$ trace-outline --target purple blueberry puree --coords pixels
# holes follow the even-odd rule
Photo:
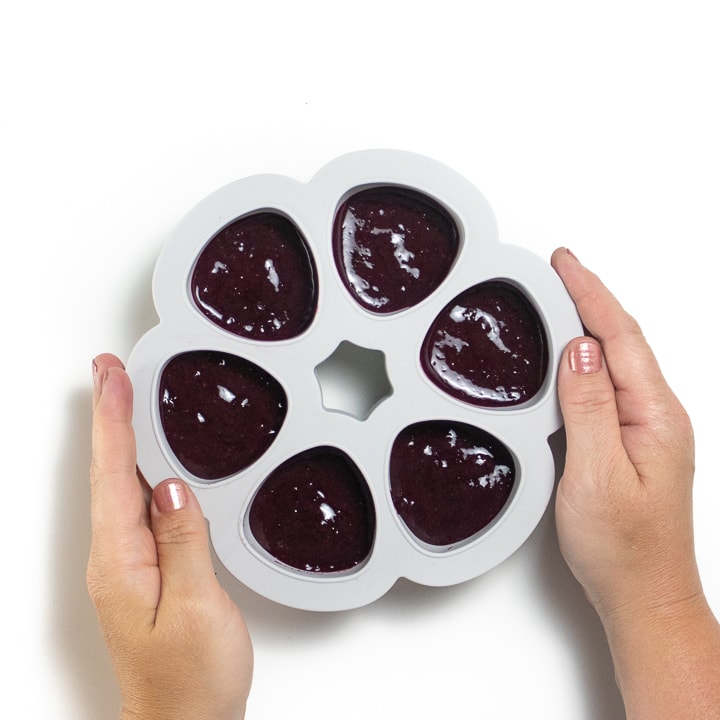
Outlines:
[[[318,447],[295,456],[279,467],[264,481],[250,507],[249,520],[250,529],[256,541],[271,555],[285,565],[308,572],[337,572],[351,569],[364,561],[371,551],[375,529],[375,511],[365,479],[355,465],[342,451],[328,447]]]
[[[198,258],[191,279],[191,289],[195,305],[211,322],[236,335],[257,340],[282,340],[298,336],[307,329],[314,317],[317,306],[317,285],[315,265],[305,240],[296,226],[283,215],[269,212],[259,212],[234,221],[211,239]]]
[[[180,354],[169,361],[161,375],[158,400],[162,427],[169,446],[179,461],[190,473],[203,480],[218,480],[243,470],[262,456],[276,438],[285,418],[287,406],[286,394],[281,386],[272,376],[252,362],[233,355],[212,351],[194,351]]]
[[[342,281],[355,300],[364,308],[374,313],[386,314],[412,307],[426,298],[443,282],[456,257],[459,246],[459,236],[457,228],[447,211],[431,198],[417,191],[395,186],[382,186],[359,191],[344,202],[336,213],[333,236],[334,259]]]
[[[492,281],[476,285],[458,296],[442,310],[430,328],[424,340],[421,352],[421,363],[426,374],[440,388],[453,397],[477,406],[497,407],[518,405],[527,402],[539,391],[545,379],[548,363],[547,341],[541,320],[535,309],[516,287],[504,281]]]
[[[498,515],[506,504],[514,485],[515,467],[512,457],[506,447],[489,433],[467,424],[444,421],[426,421],[409,426],[398,435],[393,445],[390,462],[390,481],[392,502],[397,512],[407,527],[419,540],[434,546],[446,546],[467,540],[489,525]]]

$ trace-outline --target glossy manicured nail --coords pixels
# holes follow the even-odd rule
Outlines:
[[[186,486],[182,483],[171,480],[162,483],[155,488],[153,495],[156,506],[160,512],[165,513],[176,511],[184,508],[188,502],[188,492]]]
[[[602,358],[602,352],[599,343],[592,341],[583,340],[573,345],[569,350],[568,357],[570,370],[574,373],[581,374],[595,373],[601,370],[603,361]]]

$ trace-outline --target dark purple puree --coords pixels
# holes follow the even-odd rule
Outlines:
[[[374,539],[375,523],[374,508],[366,482],[355,464],[343,453],[335,448],[321,447],[301,453],[282,464],[264,481],[251,505],[249,517],[250,530],[258,543],[277,560],[296,569],[312,572],[336,572],[350,569],[363,562],[370,553]]]
[[[335,262],[342,280],[354,299],[364,308],[375,313],[392,313],[415,305],[430,295],[444,280],[457,255],[459,243],[457,227],[445,209],[429,197],[416,191],[394,186],[382,186],[359,191],[346,200],[336,214],[333,235],[333,249]]]
[[[275,439],[286,415],[287,402],[284,390],[274,378],[252,362],[233,355],[212,351],[192,351],[175,356],[164,368],[160,381],[158,398],[162,427],[170,447],[179,461],[190,473],[204,480],[217,480],[231,475],[247,467],[261,457]]]
[[[240,218],[227,226],[211,239],[198,258],[191,278],[191,289],[196,306],[213,323],[236,335],[257,340],[282,340],[298,336],[310,325],[317,308],[317,286],[314,262],[303,236],[295,225],[285,217],[276,213],[262,212]]]
[[[421,352],[421,361],[424,371],[435,384],[450,395],[471,404],[479,406],[514,406],[530,400],[542,386],[547,371],[548,355],[545,333],[538,313],[519,290],[507,282],[492,281],[476,285],[458,296],[443,309],[430,328],[424,340]]]
[[[435,546],[445,546],[466,540],[487,526],[500,512],[508,500],[514,483],[515,469],[513,459],[506,447],[492,435],[475,427],[462,423],[442,421],[429,421],[415,424],[406,428],[397,436],[392,449],[390,464],[391,496],[395,509],[410,531],[422,541]]]

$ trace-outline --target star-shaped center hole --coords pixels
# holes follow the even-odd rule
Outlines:
[[[387,373],[384,352],[366,348],[347,341],[342,341],[331,355],[315,367],[315,374],[320,388],[323,407],[329,411],[347,414],[359,420],[366,420],[379,404],[392,395],[393,389]]]

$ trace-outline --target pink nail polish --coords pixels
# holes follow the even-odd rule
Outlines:
[[[186,486],[182,483],[173,480],[163,482],[154,489],[153,497],[156,505],[159,510],[164,513],[176,511],[184,508],[188,502],[188,494]]]
[[[574,373],[583,374],[595,373],[601,370],[603,361],[601,347],[596,341],[588,341],[584,340],[577,343],[570,348],[568,356],[570,370]]]

